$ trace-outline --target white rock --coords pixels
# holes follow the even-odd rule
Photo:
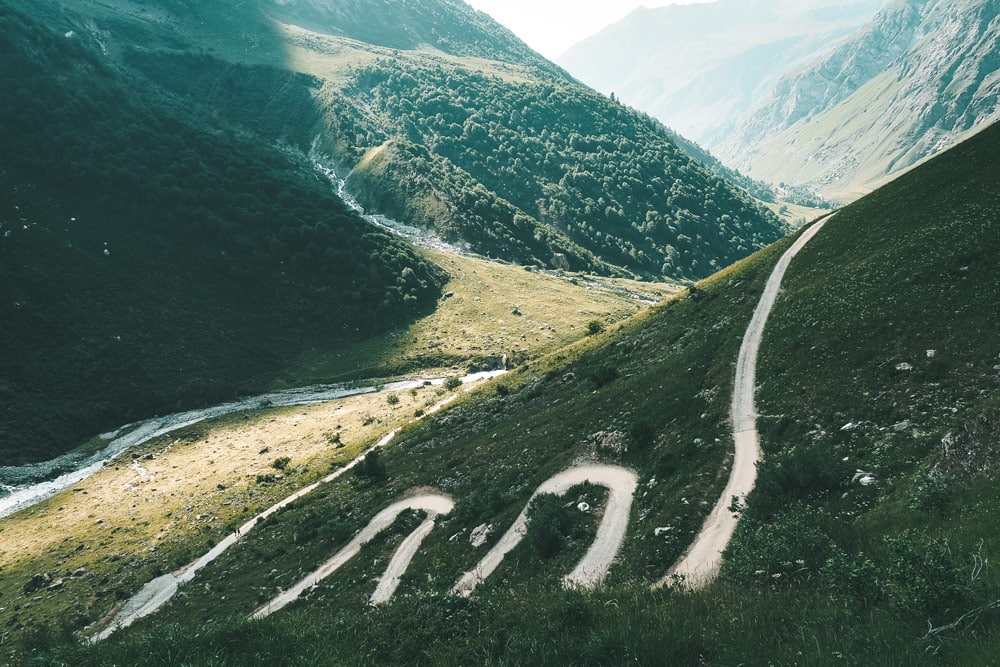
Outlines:
[[[928,349],[927,351],[926,349],[926,354],[927,358],[934,358],[936,355],[937,350],[933,349]]]
[[[903,362],[905,363],[896,364],[895,369],[898,371],[908,371],[913,370],[913,366],[911,364]]]
[[[858,425],[853,422],[849,422],[841,427],[839,431],[846,432],[850,432],[856,429]]]
[[[654,536],[658,537],[664,534],[671,532],[675,528],[671,526],[666,526],[664,527],[658,527],[654,529]]]
[[[589,504],[585,502],[581,502],[577,504],[577,509],[582,512],[589,512],[591,508]]]
[[[857,470],[851,481],[856,482],[866,487],[871,485],[876,482],[875,476],[871,473],[860,470]]]
[[[473,530],[470,536],[470,542],[473,547],[477,548],[484,545],[489,535],[493,532],[494,528],[492,524],[482,524],[474,529]]]
[[[895,432],[903,432],[912,428],[912,424],[909,420],[905,420],[895,424],[890,428]]]

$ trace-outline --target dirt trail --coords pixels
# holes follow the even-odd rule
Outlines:
[[[705,521],[695,541],[682,558],[655,587],[666,585],[678,580],[687,588],[698,589],[712,582],[718,574],[722,563],[722,553],[727,547],[735,531],[740,516],[729,510],[735,496],[741,505],[754,486],[757,473],[756,467],[761,457],[756,421],[758,415],[755,403],[755,373],[759,349],[766,323],[779,294],[783,277],[792,260],[832,216],[816,221],[782,256],[771,273],[743,339],[738,357],[731,408],[731,416],[735,446],[735,455],[729,480],[714,508]]]
[[[436,494],[425,494],[401,500],[383,510],[341,550],[317,569],[255,611],[250,618],[263,618],[279,610],[299,597],[303,592],[316,586],[357,555],[363,546],[392,524],[400,513],[409,509],[417,509],[426,511],[429,517],[400,545],[383,575],[371,600],[372,604],[387,602],[393,595],[401,577],[423,539],[433,527],[435,516],[449,513],[455,504],[449,497]]]
[[[607,487],[610,491],[606,509],[593,544],[573,571],[562,580],[567,587],[593,588],[603,581],[623,542],[628,525],[633,497],[637,484],[637,475],[632,471],[614,466],[584,466],[570,469],[551,478],[538,487],[532,497],[545,493],[561,495],[574,486],[586,482],[597,484]],[[527,528],[529,502],[512,526],[492,548],[473,570],[466,572],[451,592],[466,597],[499,566],[505,556],[524,538]]]
[[[297,491],[246,522],[234,533],[228,535],[217,543],[211,550],[193,562],[172,573],[161,576],[147,583],[138,593],[128,600],[103,629],[89,637],[91,642],[103,640],[119,629],[127,627],[137,620],[155,612],[170,600],[177,591],[180,584],[191,581],[198,572],[217,558],[258,525],[263,520],[324,484],[330,483],[361,463],[368,450],[388,445],[398,432],[398,428],[388,433],[370,449],[363,452],[351,462],[322,479]],[[434,414],[458,398],[460,394],[456,393],[428,409],[425,416]],[[466,376],[462,381],[469,383],[498,376],[505,370]],[[464,391],[468,391],[472,388],[466,384]]]

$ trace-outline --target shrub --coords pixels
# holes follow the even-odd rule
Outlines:
[[[596,335],[603,332],[605,329],[604,324],[599,320],[591,320],[587,325],[587,335]]]
[[[619,374],[617,369],[612,366],[601,366],[591,371],[589,377],[595,388],[600,388],[616,380]]]
[[[394,393],[389,393],[386,398],[387,403],[392,406],[398,405],[400,402],[398,395]]]
[[[275,459],[272,463],[272,467],[278,470],[285,470],[290,462],[291,458],[287,456],[283,456]]]
[[[388,477],[386,469],[379,456],[378,451],[373,449],[368,452],[360,464],[355,468],[356,474],[361,479],[374,482],[378,482],[385,481]]]
[[[462,382],[461,378],[455,377],[450,377],[445,380],[444,386],[449,390],[454,390],[461,386]]]

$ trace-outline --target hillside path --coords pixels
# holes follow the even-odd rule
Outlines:
[[[423,494],[396,502],[380,512],[345,546],[336,554],[317,569],[261,607],[252,614],[250,618],[263,618],[279,610],[299,597],[306,591],[318,586],[320,582],[331,575],[360,552],[361,548],[393,523],[398,515],[408,509],[424,510],[428,518],[401,544],[382,577],[372,598],[372,604],[381,604],[391,599],[400,579],[416,552],[422,540],[433,528],[435,516],[448,514],[455,504],[449,497],[438,494]]]
[[[624,540],[628,525],[634,493],[637,486],[637,475],[632,471],[621,467],[605,465],[593,465],[571,468],[552,477],[537,488],[532,497],[542,494],[562,495],[574,486],[588,482],[609,488],[609,495],[603,518],[592,545],[572,572],[563,579],[564,586],[587,589],[595,587],[603,581]],[[506,555],[523,539],[527,532],[528,514],[531,505],[530,501],[508,530],[483,558],[474,569],[466,573],[452,589],[453,593],[466,597],[498,567]]]
[[[765,325],[779,294],[783,277],[793,258],[820,230],[832,215],[819,220],[809,227],[781,257],[771,273],[743,339],[738,358],[731,407],[731,417],[735,447],[735,455],[728,483],[692,545],[681,559],[654,587],[672,584],[679,576],[682,587],[698,589],[710,584],[720,572],[723,551],[727,548],[739,521],[739,515],[729,510],[736,497],[742,505],[755,484],[761,453],[756,425],[757,413],[755,401],[755,374],[758,354]]]

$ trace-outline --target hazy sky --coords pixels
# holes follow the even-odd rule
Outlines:
[[[713,0],[465,0],[472,6],[487,13],[510,29],[539,53],[551,59],[560,56],[572,45],[596,33],[606,26],[619,20],[639,6],[658,7],[674,4],[688,4]]]

